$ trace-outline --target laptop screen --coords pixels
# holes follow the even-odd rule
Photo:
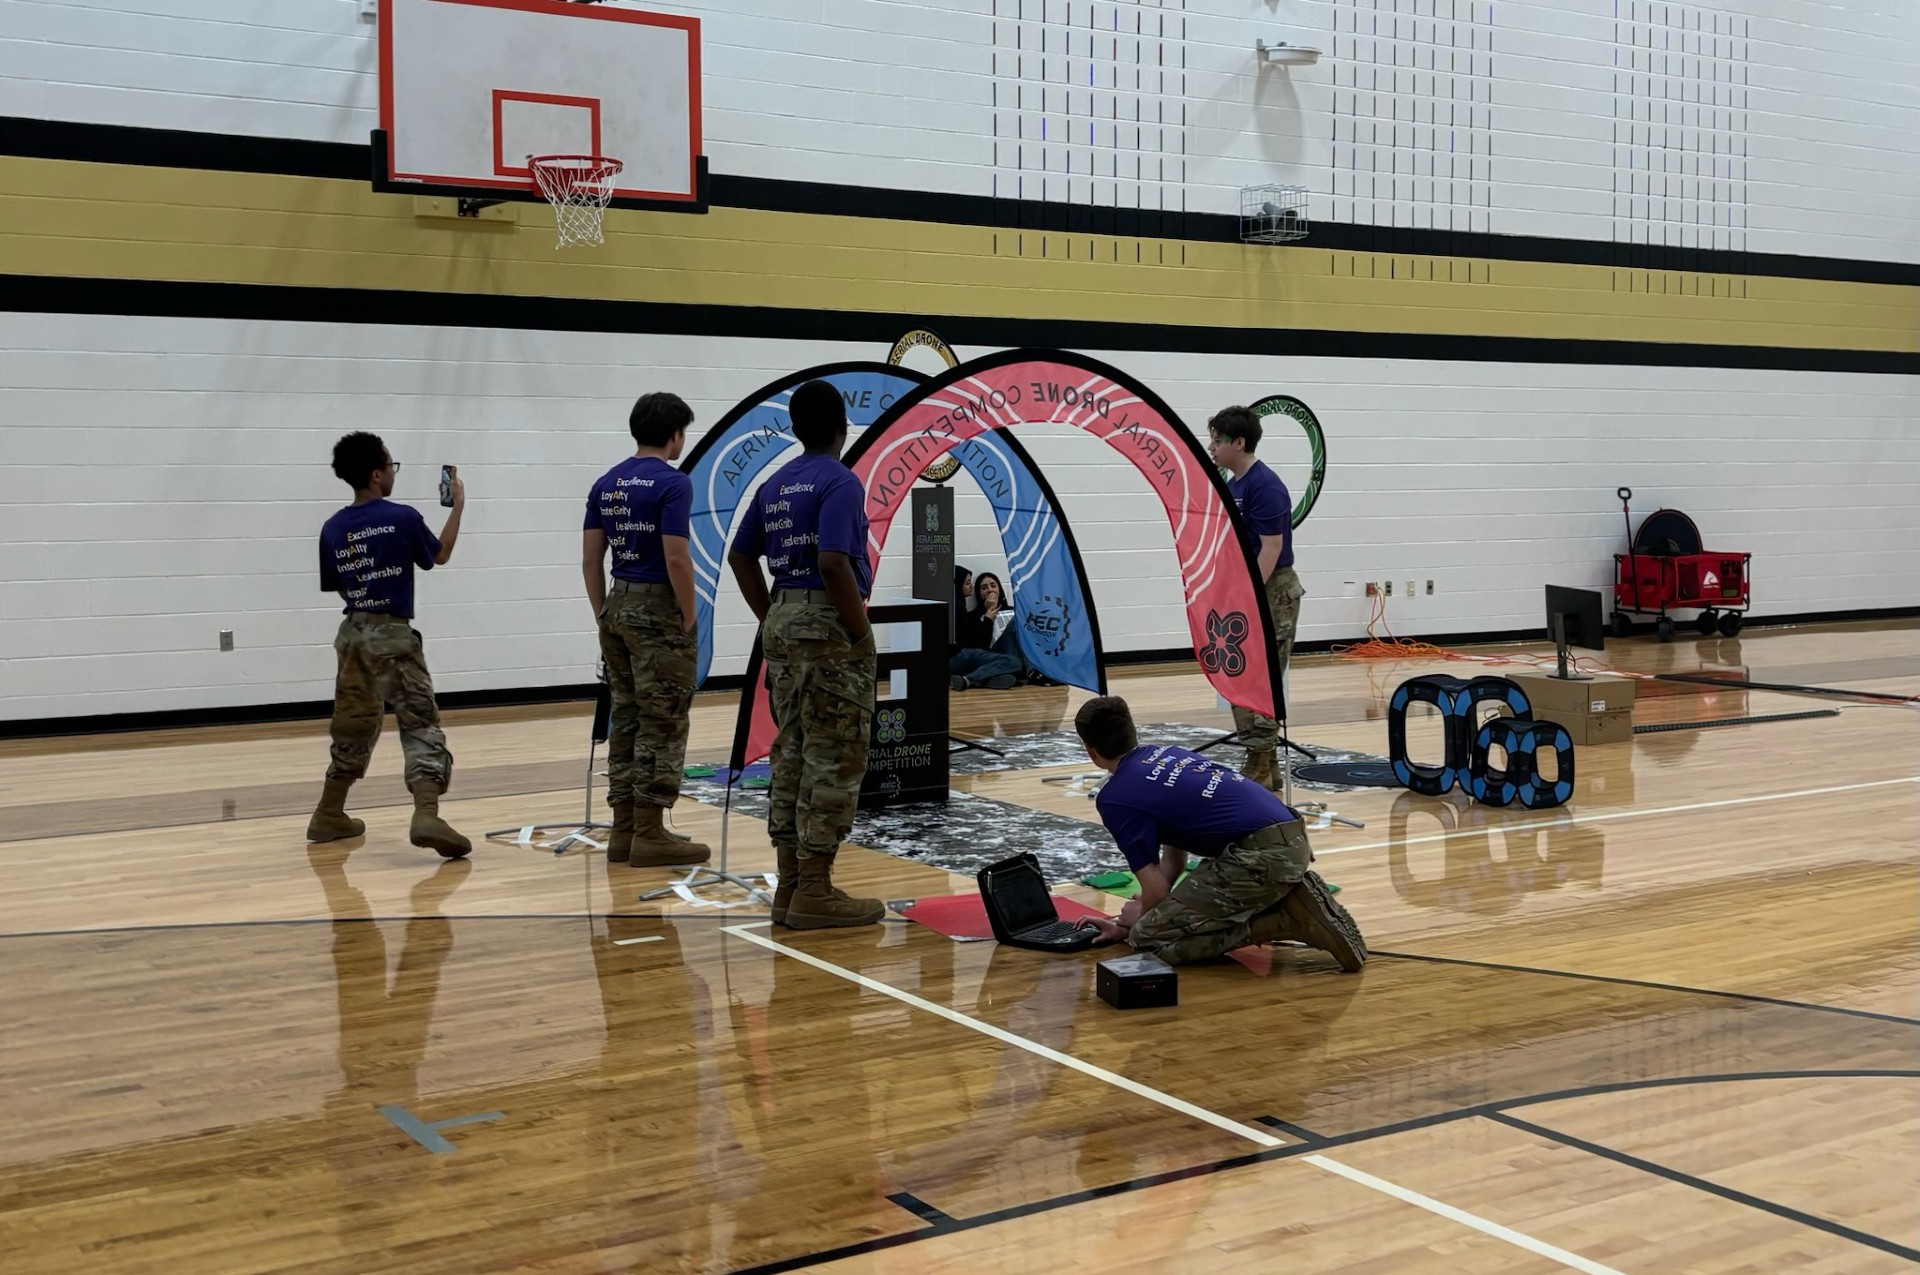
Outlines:
[[[1024,864],[1017,868],[992,874],[994,898],[999,908],[1002,921],[1009,933],[1017,933],[1060,919],[1040,873]]]

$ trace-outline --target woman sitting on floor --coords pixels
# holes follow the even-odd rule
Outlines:
[[[1010,689],[1019,684],[1027,669],[1019,651],[1015,612],[996,575],[982,571],[974,580],[974,609],[956,614],[956,648],[949,658],[950,687],[955,691],[973,688]]]

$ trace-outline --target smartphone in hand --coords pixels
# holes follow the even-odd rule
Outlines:
[[[442,507],[450,507],[454,504],[452,487],[455,470],[453,466],[443,464],[441,468],[439,487],[439,502]]]

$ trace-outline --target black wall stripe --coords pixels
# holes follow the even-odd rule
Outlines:
[[[890,312],[826,311],[791,308],[196,282],[0,275],[0,309],[22,312],[94,314],[701,336],[762,340],[815,339],[888,346],[905,330],[931,326],[954,345],[1415,360],[1732,368],[1910,375],[1920,373],[1920,353],[1642,342],[1230,327]]]
[[[707,196],[712,206],[1015,229],[1034,232],[1174,239],[1201,242],[1236,242],[1238,219],[1231,215],[1106,208],[1041,201],[711,174]],[[1336,252],[1461,257],[1618,268],[1920,286],[1920,264],[1393,227],[1315,220],[1305,246]],[[327,143],[0,116],[0,153],[63,160],[373,180],[374,148],[367,144]]]

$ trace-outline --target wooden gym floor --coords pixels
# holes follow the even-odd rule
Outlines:
[[[450,866],[408,846],[398,746],[390,731],[356,797],[365,841],[307,849],[301,834],[326,758],[324,723],[0,743],[0,1270],[26,1272],[999,1272],[1046,1266],[1145,1272],[1870,1272],[1910,1270],[1920,1258],[1920,962],[1916,962],[1916,721],[1913,710],[1659,681],[1641,684],[1640,725],[1838,707],[1836,717],[1651,734],[1580,752],[1577,797],[1560,812],[1497,811],[1382,789],[1339,795],[1332,804],[1368,826],[1315,832],[1315,846],[1376,951],[1360,976],[1297,949],[1182,970],[1178,1009],[1118,1013],[1092,997],[1093,953],[1054,958],[950,941],[912,924],[802,935],[768,929],[755,910],[637,904],[666,875],[494,843]],[[583,767],[584,707],[450,713],[456,824],[469,831],[575,816]],[[1730,667],[1752,680],[1920,692],[1912,624],[1751,631],[1742,638],[1619,643],[1608,659],[1643,673]],[[1304,743],[1383,753],[1385,695],[1424,664],[1354,664],[1319,655],[1295,661],[1293,734]],[[1060,728],[1083,694],[1032,689],[954,697],[956,730],[1007,733]],[[1114,682],[1144,720],[1226,723],[1196,671],[1182,667],[1121,672]],[[842,884],[893,899],[972,888],[967,879],[856,847],[843,855]],[[1004,801],[1089,818],[1085,793],[1029,770],[955,782]],[[730,695],[697,705],[692,754],[717,759],[733,720]],[[734,818],[734,865],[770,868],[762,824]],[[683,801],[676,822],[712,840],[718,815]]]

